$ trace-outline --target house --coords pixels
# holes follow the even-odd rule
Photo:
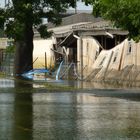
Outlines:
[[[65,57],[64,58],[68,64],[72,62],[76,64],[78,74],[80,75],[80,79],[85,79],[92,72],[92,68],[94,64],[94,60],[95,61],[102,50],[109,50],[120,43],[121,42],[127,37],[128,33],[128,32],[114,27],[112,23],[110,21],[106,21],[100,18],[95,18],[91,15],[89,16],[92,16],[92,20],[88,20],[87,22],[83,21],[80,22],[80,20],[76,23],[73,22],[74,21],[78,19],[79,17],[83,17],[84,18],[85,16],[81,14],[77,14],[76,16],[75,14],[72,21],[71,23],[69,19],[69,25],[65,24],[65,26],[62,22],[62,26],[51,28],[48,30],[53,31],[53,35],[56,39],[56,41],[55,52],[63,52],[61,57]],[[55,57],[60,57],[60,54],[58,55],[55,53]],[[68,21],[68,18],[72,19],[71,17],[66,17]]]

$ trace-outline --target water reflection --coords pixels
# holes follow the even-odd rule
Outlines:
[[[88,140],[99,139],[104,139],[108,140],[119,139],[124,138],[122,139],[127,139],[131,138],[132,139],[139,138],[140,136],[139,130],[140,126],[140,113],[139,102],[131,101],[123,99],[107,97],[97,97],[87,93],[82,94],[72,93],[42,93],[42,96],[35,94],[33,99],[34,105],[34,133],[33,135],[35,140],[40,138],[46,140],[54,139],[58,138],[64,140],[62,139],[72,140],[70,139],[79,140],[83,140],[90,139]]]
[[[11,88],[9,87],[13,88],[14,86],[14,81],[10,79],[6,79],[2,78],[4,79],[0,78],[0,88]]]
[[[70,140],[77,137],[78,130],[77,127],[77,111],[76,107],[77,101],[75,94],[69,93],[41,93],[41,97],[38,93],[36,94],[35,94],[33,98],[34,104],[34,139],[36,140],[40,139],[45,140],[53,140],[57,139],[66,140]]]
[[[14,107],[14,111],[13,115],[14,115],[13,135],[13,140],[32,140],[32,129],[33,125],[32,120],[33,113],[32,104],[32,84],[30,84],[21,80],[15,80],[15,96]]]
[[[15,88],[11,92],[11,87],[7,89],[6,93],[0,90],[0,140],[97,140],[126,140],[131,139],[133,140],[140,139],[140,101],[139,90],[109,89],[95,89],[79,92],[49,92],[44,88],[43,90],[37,89],[36,93],[31,83],[19,80],[15,82]],[[134,99],[137,98],[137,100]]]
[[[0,140],[4,140],[8,139],[7,140],[11,137],[12,137],[12,133],[11,132],[13,124],[13,104],[14,100],[13,96],[9,93],[0,93]]]

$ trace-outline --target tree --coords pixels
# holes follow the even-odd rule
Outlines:
[[[3,19],[5,19],[5,24],[6,28],[5,32],[7,35],[7,37],[11,37],[14,38],[15,42],[16,49],[15,54],[15,70],[14,72],[16,76],[20,76],[23,73],[33,68],[33,40],[34,34],[33,29],[37,29],[40,33],[42,38],[46,38],[51,35],[51,33],[47,31],[47,26],[45,25],[41,25],[41,18],[46,17],[47,17],[48,21],[49,21],[57,25],[61,22],[61,18],[60,18],[59,14],[66,11],[65,10],[70,6],[75,7],[75,0],[68,1],[66,0],[12,0],[12,4],[9,8],[9,6],[5,8],[4,18],[3,17],[0,16],[0,20],[3,21]],[[3,13],[4,12],[0,10],[0,12],[2,12]]]
[[[137,41],[140,40],[140,9],[140,4],[139,0],[84,0],[86,4],[92,4],[93,6],[93,14],[96,16],[102,16],[103,18],[111,20],[114,24],[114,26],[124,29],[129,31],[129,37],[132,38]]]

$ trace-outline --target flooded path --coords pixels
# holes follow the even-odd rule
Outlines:
[[[88,89],[79,91],[67,92],[50,92],[46,90],[42,90],[38,88],[37,90],[32,90],[38,87],[28,83],[27,83],[10,80],[6,81],[7,86],[4,86],[4,80],[2,84],[0,79],[0,140],[139,140],[140,138],[140,90],[130,89],[131,90],[121,89],[98,89],[100,88],[92,89]]]

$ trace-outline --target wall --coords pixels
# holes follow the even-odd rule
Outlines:
[[[80,43],[80,40],[78,40],[77,47],[77,59],[79,63],[78,64],[79,68],[78,66],[78,70],[80,73],[81,61],[83,61],[82,65],[84,66],[82,66],[83,70],[83,73],[84,77],[88,75],[89,75],[92,70],[92,67],[96,59],[99,54],[99,50],[100,46],[99,44],[94,38],[90,37],[83,37]],[[81,45],[82,47],[82,55],[81,52]]]
[[[51,50],[52,47],[53,49],[53,43],[54,43],[52,39],[46,39],[48,40],[40,39],[39,40],[35,40],[33,41],[34,43],[33,59],[34,64],[33,62],[33,65],[34,68],[45,68],[45,53],[46,51],[47,61],[47,67],[51,67],[49,66],[53,67],[54,65],[54,54]]]

